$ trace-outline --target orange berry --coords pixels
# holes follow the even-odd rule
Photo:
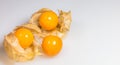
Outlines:
[[[58,18],[57,14],[51,11],[47,11],[47,12],[42,13],[39,18],[39,24],[43,29],[47,30],[51,30],[55,29],[58,23]]]
[[[25,28],[22,28],[18,29],[14,32],[16,33],[14,33],[18,40],[20,45],[21,45],[22,48],[26,48],[30,46],[32,43],[34,38],[32,32],[29,30]]]
[[[43,39],[42,45],[42,48],[45,54],[49,56],[55,56],[56,55],[61,51],[62,47],[62,41],[58,36],[54,36],[51,35],[47,36]]]

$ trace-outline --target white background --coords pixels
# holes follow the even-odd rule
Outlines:
[[[0,45],[0,65],[120,65],[120,0],[0,0]],[[15,27],[24,23],[28,21],[33,13],[42,8],[44,7],[49,8],[53,10],[57,13],[57,10],[60,9],[67,11],[71,10],[72,14],[72,22],[70,31],[67,36],[63,41],[63,48],[60,54],[52,58],[45,57],[41,56],[36,57],[34,60],[26,62],[14,62],[9,59],[6,54],[3,48],[3,43],[4,35],[5,35],[12,31]]]

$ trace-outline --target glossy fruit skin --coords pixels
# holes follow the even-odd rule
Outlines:
[[[32,33],[29,29],[24,28],[21,28],[17,29],[14,33],[19,42],[19,44],[20,44],[22,48],[26,48],[30,46],[32,44],[34,37]]]
[[[39,20],[39,24],[43,29],[47,30],[51,30],[55,29],[58,24],[58,18],[57,14],[52,11],[46,11],[48,12],[44,12],[40,15]]]
[[[55,56],[56,55],[61,51],[62,47],[62,41],[58,36],[54,36],[51,35],[47,36],[43,39],[42,46],[43,51],[46,55],[51,56]]]

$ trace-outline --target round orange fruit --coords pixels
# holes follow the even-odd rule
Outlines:
[[[62,47],[62,40],[57,36],[50,35],[48,36],[47,36],[43,39],[42,44],[42,48],[44,53],[49,56],[55,56],[56,55],[61,51]]]
[[[19,44],[20,44],[22,48],[26,48],[30,46],[32,43],[34,38],[32,32],[28,29],[24,28],[21,28],[17,29],[14,33],[19,42]]]
[[[48,12],[44,12],[40,15],[39,20],[39,24],[43,29],[47,30],[51,30],[55,29],[58,24],[58,17],[56,13],[52,11],[46,11]]]

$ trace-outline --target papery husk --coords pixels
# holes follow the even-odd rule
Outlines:
[[[20,46],[17,39],[14,35],[13,33],[9,33],[6,37],[5,35],[4,43],[4,47],[9,57],[16,61],[25,61],[33,59],[35,55],[33,51],[34,51],[33,46],[33,45],[28,48],[24,49]]]

